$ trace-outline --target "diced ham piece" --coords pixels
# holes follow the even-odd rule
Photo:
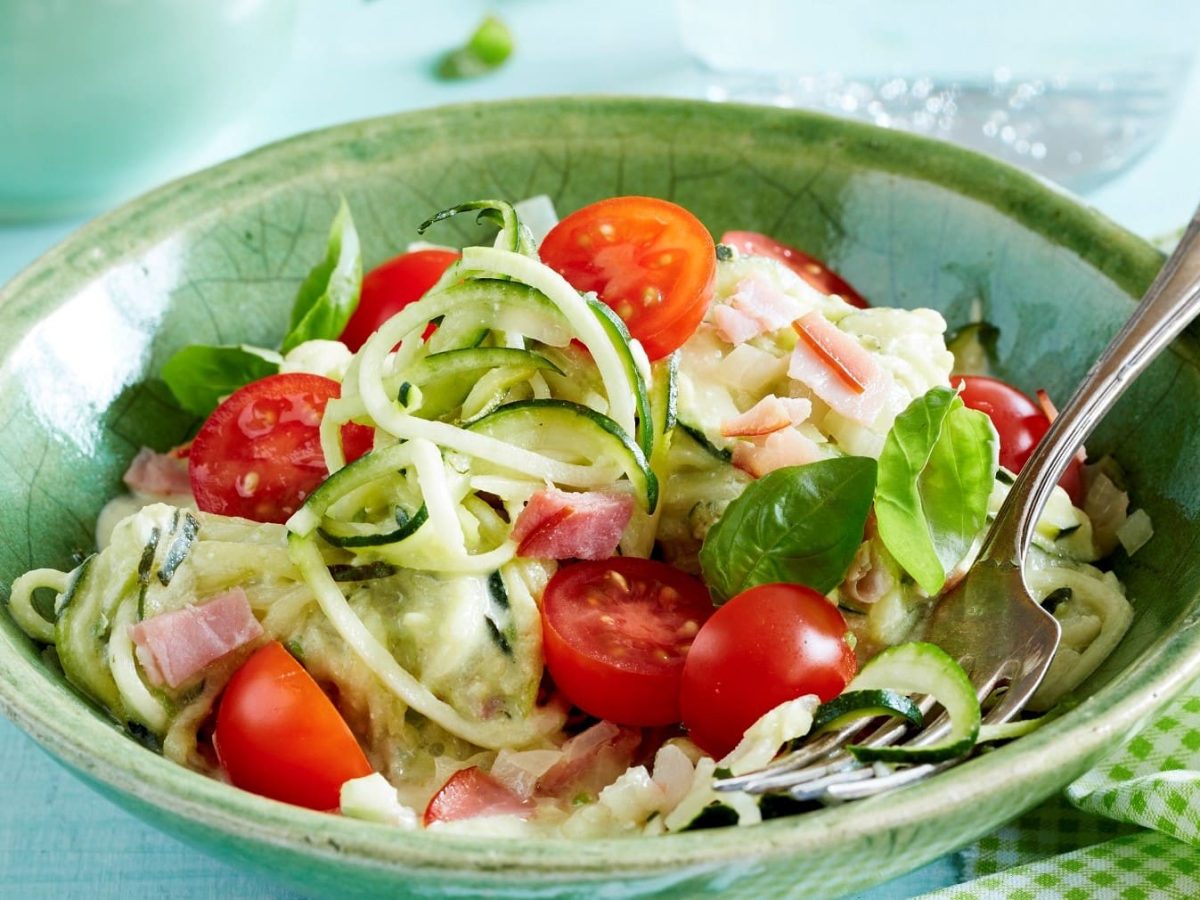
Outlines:
[[[511,538],[518,543],[518,556],[554,559],[606,559],[613,555],[630,520],[633,509],[633,498],[625,494],[601,492],[563,492],[553,487],[536,492],[516,519]]]
[[[563,759],[550,769],[537,781],[537,795],[570,799],[581,793],[598,794],[600,790],[613,782],[628,769],[641,741],[641,732],[637,729],[617,726],[605,719],[563,743]]]
[[[727,342],[736,346],[740,345],[764,332],[764,330],[756,320],[724,304],[715,304],[712,313],[713,322],[720,337]]]
[[[475,766],[457,771],[431,799],[424,813],[424,822],[426,826],[439,821],[453,821],[484,816],[513,815],[525,818],[532,814],[536,806],[531,800],[523,799],[490,775]]]
[[[1043,389],[1038,389],[1036,394],[1039,405],[1042,409],[1051,424],[1058,418],[1058,410],[1046,391]],[[1087,463],[1087,453],[1086,448],[1081,446],[1074,457],[1082,464]]]
[[[148,448],[143,447],[134,458],[123,477],[124,483],[133,491],[140,493],[160,496],[190,494],[191,488],[188,471],[188,462],[174,451],[164,454],[160,454]]]
[[[777,469],[788,466],[805,465],[824,458],[816,443],[793,428],[785,428],[753,441],[739,441],[732,449],[732,464],[758,479]]]
[[[730,302],[734,309],[758,323],[762,331],[774,331],[787,326],[803,312],[804,306],[794,298],[766,280],[758,277],[751,277],[740,280]]]
[[[143,620],[131,628],[137,658],[151,683],[178,688],[218,659],[260,637],[264,631],[253,614],[244,590],[235,588],[199,606],[188,606]]]
[[[781,398],[769,393],[748,410],[721,423],[721,434],[726,437],[753,436],[766,435],[805,421],[811,413],[812,407],[811,402],[802,398]]]
[[[890,571],[881,554],[879,542],[877,538],[878,532],[877,520],[873,514],[868,518],[863,541],[841,585],[842,593],[861,607],[869,606],[877,602],[896,586]]]
[[[830,323],[818,312],[812,312],[796,320],[793,325],[799,337],[789,364],[788,376],[801,382],[835,411],[848,418],[865,425],[872,425],[880,413],[889,394],[891,378],[867,350],[851,337]]]

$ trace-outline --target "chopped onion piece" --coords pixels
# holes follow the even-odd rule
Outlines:
[[[367,776],[346,781],[340,789],[340,810],[343,816],[397,826],[409,831],[417,827],[418,820],[416,812],[400,802],[395,789],[382,774],[377,772]]]
[[[1149,516],[1142,508],[1131,513],[1124,523],[1116,530],[1116,536],[1129,556],[1133,556],[1153,535],[1153,526]]]
[[[768,711],[746,730],[741,740],[733,750],[720,761],[719,765],[731,771],[735,775],[741,775],[766,766],[777,754],[782,746],[788,742],[808,734],[819,702],[815,695],[806,695],[783,703]]]

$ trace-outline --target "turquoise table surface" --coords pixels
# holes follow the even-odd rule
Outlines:
[[[421,5],[388,0],[303,0],[291,59],[262,99],[196,154],[189,167],[200,167],[289,134],[356,118],[461,101],[550,93],[635,93],[703,96],[705,79],[679,46],[674,3],[614,0],[565,3],[558,0],[499,0],[490,4],[460,0]],[[0,717],[0,770],[6,774],[0,809],[0,897],[195,898],[291,897],[289,892],[195,852],[130,817],[74,780],[13,725]],[[1200,198],[1200,169],[1194,162],[1200,139],[1200,73],[1194,72],[1180,112],[1163,141],[1135,166],[1086,200],[1120,223],[1147,237],[1163,236],[1183,224]],[[519,46],[509,64],[491,76],[469,82],[439,83],[429,73],[440,51],[460,41],[488,8],[498,12],[513,29]],[[0,226],[0,282],[5,281],[83,222],[76,220]],[[955,882],[959,861],[952,855],[867,894],[872,899],[910,896]]]

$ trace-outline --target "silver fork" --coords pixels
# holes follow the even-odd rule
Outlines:
[[[963,665],[982,703],[999,688],[1005,688],[984,716],[984,723],[996,724],[1009,721],[1025,706],[1043,679],[1058,645],[1061,630],[1056,619],[1033,599],[1024,580],[1023,565],[1041,511],[1075,453],[1129,385],[1200,311],[1200,212],[1198,208],[1180,242],[1129,319],[1089,371],[1018,476],[966,576],[939,597],[922,638],[940,646]],[[904,740],[903,746],[917,747],[937,742],[950,728],[944,715],[918,730],[898,722],[860,722],[836,732],[820,735],[761,770],[716,781],[717,790],[741,790],[753,793],[787,793],[799,800],[843,801],[875,795],[920,780],[963,759],[901,767],[861,765],[844,747],[859,735],[867,735],[860,743],[883,747]],[[921,708],[927,713],[933,704],[926,699]]]

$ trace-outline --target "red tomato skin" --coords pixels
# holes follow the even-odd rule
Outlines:
[[[428,248],[398,255],[373,269],[364,276],[359,303],[338,339],[356,352],[384,322],[396,313],[428,292],[444,273],[460,256],[458,252],[434,248]]]
[[[600,200],[568,215],[547,234],[539,250],[542,260],[565,277],[579,292],[593,291],[624,320],[633,337],[639,340],[651,361],[667,356],[684,343],[703,320],[713,295],[716,268],[715,247],[710,234],[694,215],[679,205],[658,198],[629,196]]]
[[[545,589],[542,606],[543,648],[546,666],[559,690],[574,704],[591,715],[625,726],[654,726],[679,722],[679,688],[685,654],[697,630],[714,610],[706,589],[700,581],[664,563],[629,557],[617,557],[607,560],[580,562],[560,568]],[[607,603],[605,581],[612,570],[635,589],[648,586],[654,598],[643,605]],[[663,586],[671,589],[677,599],[663,601]],[[611,627],[600,618],[608,614],[617,620]],[[601,597],[599,606],[590,606],[589,598]],[[620,630],[625,639],[613,635]]]
[[[1051,422],[1043,409],[1032,399],[1014,387],[1001,380],[987,376],[956,375],[951,378],[952,385],[958,390],[965,406],[983,412],[989,416],[999,436],[1000,442],[999,461],[1002,466],[1012,472],[1019,472],[1031,455],[1035,447],[1049,429]],[[1077,507],[1083,503],[1082,465],[1078,459],[1072,459],[1059,483],[1067,492]]]
[[[345,722],[319,686],[282,645],[274,641],[257,650],[234,674],[219,700],[213,744],[224,772],[235,786],[272,799],[317,810],[337,810],[340,805],[340,788],[345,781],[371,774],[372,768]]]
[[[814,288],[826,295],[836,294],[854,307],[865,309],[871,306],[850,283],[820,260],[792,247],[760,233],[747,231],[730,231],[721,236],[720,243],[735,248],[740,252],[747,255],[767,256],[787,266]]]
[[[475,766],[455,772],[431,799],[423,815],[423,824],[427,827],[434,822],[459,820],[485,815],[513,814],[525,818],[534,811],[534,803],[520,797],[492,776]]]
[[[340,385],[334,380],[307,373],[288,373],[269,376],[244,386],[227,398],[206,420],[191,445],[188,456],[190,484],[200,510],[264,522],[283,523],[328,475],[320,446],[318,422],[328,400],[340,395]],[[372,448],[373,430],[350,422],[340,430],[347,462],[358,458]]]
[[[857,670],[855,655],[847,639],[847,625],[837,607],[811,588],[793,584],[765,584],[746,590],[721,606],[701,629],[688,654],[683,671],[681,694],[682,720],[695,744],[718,760],[735,747],[748,727],[777,705],[807,694],[815,694],[824,702],[840,694]]]

